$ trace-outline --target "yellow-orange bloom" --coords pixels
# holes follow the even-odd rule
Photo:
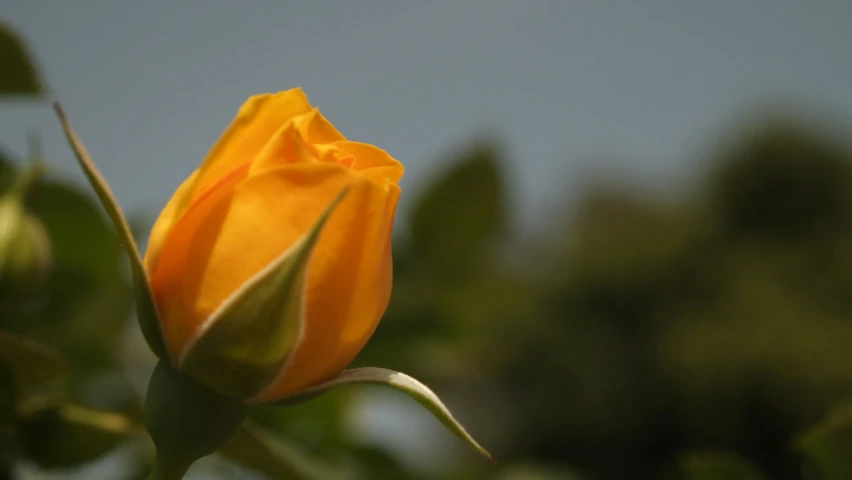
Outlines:
[[[258,95],[248,100],[202,164],[178,189],[158,218],[151,233],[144,263],[159,313],[164,340],[172,364],[185,355],[211,315],[237,289],[301,239],[340,192],[348,186],[348,193],[326,223],[309,260],[304,298],[304,327],[299,341],[276,380],[254,400],[272,401],[337,376],[354,358],[373,333],[389,301],[392,280],[391,235],[403,166],[380,148],[348,140],[312,106],[300,88],[275,94]]]

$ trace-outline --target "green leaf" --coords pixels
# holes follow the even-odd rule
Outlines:
[[[299,403],[309,400],[334,388],[355,384],[377,384],[389,386],[406,393],[412,397],[432,413],[454,434],[470,446],[493,462],[494,460],[490,453],[477,442],[453,416],[449,410],[441,401],[439,397],[426,386],[417,380],[403,373],[383,368],[369,367],[346,370],[334,379],[327,382],[301,391],[297,394],[277,402],[274,404],[285,405]]]
[[[53,242],[53,251],[54,263],[57,268],[68,269],[92,278],[115,277],[119,271],[119,261],[121,253],[120,241],[98,205],[91,197],[78,190],[76,186],[56,181],[45,181],[35,185],[27,197],[26,204],[29,210],[41,220]]]
[[[485,143],[474,145],[460,155],[449,171],[426,188],[414,205],[411,223],[412,240],[416,258],[432,268],[446,274],[454,274],[478,257],[484,250],[485,245],[502,232],[507,223],[505,182],[500,164],[498,147]]]
[[[768,478],[761,470],[748,460],[737,454],[729,452],[699,452],[683,455],[680,460],[681,470],[686,480],[768,480]]]
[[[6,332],[0,330],[0,363],[7,368],[14,378],[20,397],[22,398],[48,387],[64,378],[70,369],[58,352],[46,346],[17,335]]]
[[[56,102],[54,107],[70,145],[76,156],[78,161],[117,232],[130,261],[135,290],[137,317],[143,335],[149,347],[160,358],[168,358],[159,323],[159,319],[152,294],[137,245],[125,216],[113,196],[107,183],[90,158],[81,141],[71,127],[60,105]]]
[[[180,359],[179,368],[214,389],[236,398],[249,399],[262,392],[278,375],[299,338],[302,328],[304,283],[308,261],[324,224],[346,193],[345,188],[330,204],[308,233],[298,242],[244,284],[212,314],[193,343],[187,346]]]
[[[43,93],[43,86],[36,69],[20,38],[8,26],[0,24],[0,95],[38,95]]]
[[[330,480],[350,478],[345,469],[329,465],[308,456],[295,445],[268,430],[246,421],[235,436],[219,451],[222,455],[230,460],[274,478],[284,478],[296,480]]]
[[[133,307],[133,289],[122,270],[124,260],[119,239],[100,206],[91,196],[70,185],[55,180],[36,184],[27,199],[28,209],[41,220],[51,240],[53,257],[53,269],[37,298],[14,316],[14,326],[8,327],[58,347],[75,365],[75,374],[85,375],[92,368],[103,367],[113,363],[128,316]]]
[[[820,424],[802,435],[795,442],[796,449],[802,453],[811,467],[820,472],[819,478],[823,480],[844,480],[852,478],[852,405],[836,411]]]
[[[83,406],[69,403],[50,410],[39,412],[23,419],[20,425],[21,441],[28,457],[42,467],[54,468],[75,466],[98,458],[133,436],[144,434],[144,430],[140,425],[124,415],[117,413],[100,411]]]

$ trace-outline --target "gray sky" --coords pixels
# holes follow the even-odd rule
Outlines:
[[[695,2],[570,0],[313,1],[309,2],[205,0],[125,2],[110,0],[0,0],[0,18],[16,26],[30,44],[49,82],[125,208],[158,211],[182,179],[195,168],[242,103],[251,94],[300,86],[347,137],[385,147],[408,167],[403,183],[403,209],[421,180],[437,173],[441,154],[474,133],[485,130],[500,132],[510,149],[514,192],[529,225],[545,203],[571,193],[593,172],[619,170],[621,177],[645,183],[676,178],[691,170],[695,152],[705,140],[756,102],[778,98],[810,106],[848,123],[852,115],[852,2],[845,0],[812,2],[773,0]],[[46,106],[16,102],[0,105],[0,142],[22,154],[27,130],[34,127],[44,134],[47,153],[65,170],[77,172],[51,111]]]

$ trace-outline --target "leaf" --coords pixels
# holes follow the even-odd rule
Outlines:
[[[230,460],[263,473],[273,478],[284,478],[296,480],[331,480],[349,478],[344,468],[328,466],[308,456],[291,443],[268,430],[246,421],[237,433],[220,451],[222,455]]]
[[[35,302],[18,315],[13,328],[60,348],[65,355],[71,357],[80,373],[88,366],[104,366],[113,362],[120,336],[125,328],[125,320],[133,307],[133,290],[122,270],[124,260],[119,239],[97,202],[90,196],[65,183],[50,181],[36,184],[27,198],[28,209],[39,218],[47,230],[52,245],[53,269]]]
[[[193,343],[188,345],[180,359],[180,369],[198,379],[210,387],[237,398],[248,399],[262,392],[280,373],[302,330],[302,312],[306,269],[311,252],[327,219],[346,194],[344,189],[331,203],[312,228],[303,238],[244,284],[211,315]]]
[[[824,421],[798,438],[795,443],[796,449],[804,455],[810,467],[820,472],[819,478],[823,480],[844,480],[852,478],[852,405],[837,410]]]
[[[159,358],[168,358],[159,324],[159,319],[148,280],[143,266],[141,257],[130,227],[120,207],[111,192],[107,183],[90,158],[81,141],[71,127],[59,103],[55,102],[54,107],[70,145],[76,156],[78,161],[117,232],[130,261],[132,275],[134,283],[138,323],[148,345]]]
[[[48,232],[53,244],[53,259],[57,268],[69,269],[93,278],[115,277],[118,273],[121,250],[119,239],[103,214],[102,210],[93,199],[70,185],[55,181],[45,181],[34,185],[26,201],[27,208],[41,220]]]
[[[683,455],[680,460],[681,470],[686,480],[768,480],[768,478],[761,470],[748,460],[737,454],[729,452],[699,452]]]
[[[0,24],[0,95],[38,95],[43,93],[43,86],[36,69],[20,38],[8,26]]]
[[[423,263],[444,273],[456,273],[477,257],[487,243],[503,231],[507,223],[505,186],[496,146],[483,143],[475,145],[464,152],[450,170],[426,189],[415,203],[411,221],[412,240],[416,255]]]
[[[25,398],[27,394],[40,390],[48,385],[58,381],[65,377],[70,369],[58,352],[46,346],[17,335],[6,332],[0,330],[0,363],[7,368],[14,378],[17,389],[21,397]]]
[[[407,393],[432,413],[454,434],[470,446],[493,462],[495,462],[491,454],[478,443],[453,416],[449,410],[441,401],[439,397],[426,386],[417,380],[403,373],[387,369],[374,367],[366,367],[346,370],[334,379],[324,383],[301,391],[297,394],[274,403],[284,405],[299,403],[312,399],[334,388],[355,384],[377,384],[389,386]]]
[[[23,419],[20,428],[22,443],[27,456],[41,467],[54,468],[75,466],[95,459],[107,453],[132,436],[145,434],[143,427],[123,414],[101,411],[75,404],[68,403],[51,410],[43,411]]]

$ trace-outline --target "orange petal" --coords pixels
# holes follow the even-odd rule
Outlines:
[[[236,117],[211,150],[200,168],[200,173],[191,194],[192,200],[230,171],[243,163],[253,161],[277,130],[297,116],[308,113],[312,110],[308,98],[300,88],[272,94],[264,94],[250,97],[240,109]]]
[[[306,345],[323,349],[324,353],[307,353],[325,359],[300,368],[295,379],[315,379],[351,361],[369,337],[386,305],[391,281],[376,291],[376,271],[390,269],[390,251],[385,258],[377,253],[366,254],[360,251],[368,246],[382,253],[389,242],[376,232],[387,223],[388,195],[368,179],[338,164],[312,162],[284,165],[239,181],[234,188],[226,183],[210,189],[206,197],[193,205],[173,230],[161,252],[152,284],[163,322],[163,328],[171,358],[181,358],[185,347],[211,313],[241,285],[304,235],[331,201],[345,186],[350,185],[350,192],[332,216],[321,235],[309,268]],[[369,290],[361,285],[365,282],[371,285]]]
[[[183,215],[191,203],[224,176],[244,163],[251,162],[278,129],[298,116],[311,113],[312,109],[307,97],[300,88],[272,94],[264,94],[251,97],[243,104],[234,119],[208,154],[201,167],[192,174],[178,189],[159,216],[152,230],[146,252],[145,265],[148,275],[152,275],[160,249],[171,229]]]
[[[377,167],[395,166],[402,169],[402,164],[385,151],[375,146],[365,143],[349,141],[338,141],[333,144],[343,151],[355,157],[355,161],[352,167],[358,170],[364,170]],[[398,178],[393,181],[398,181]]]
[[[299,131],[293,122],[288,122],[274,133],[251,164],[249,176],[254,176],[266,170],[276,168],[290,164],[318,161],[317,152],[312,145],[305,143]]]
[[[335,377],[354,359],[372,335],[385,311],[390,297],[392,282],[391,237],[394,215],[400,190],[395,184],[384,190],[363,178],[351,184],[349,194],[332,216],[322,233],[310,261],[306,294],[305,328],[301,339],[279,378],[265,391],[251,401],[260,403],[281,398],[305,388]]]
[[[248,168],[248,163],[231,172],[210,188],[189,207],[181,218],[172,227],[159,252],[156,263],[149,271],[152,292],[157,305],[167,349],[171,359],[178,359],[183,347],[194,335],[204,318],[198,318],[193,305],[187,304],[184,298],[198,296],[197,285],[185,280],[204,270],[204,255],[210,251],[212,242],[216,237],[216,229],[227,216],[230,199],[237,184],[243,179]]]
[[[308,143],[317,144],[325,144],[340,141],[345,141],[346,139],[333,125],[333,124],[324,117],[316,107],[310,112],[301,116],[296,120],[299,130],[302,136]]]
[[[143,263],[146,273],[150,278],[153,274],[158,256],[168,234],[179,218],[178,214],[188,205],[187,198],[199,172],[196,170],[181,184],[161,212],[154,224],[149,237]]]

